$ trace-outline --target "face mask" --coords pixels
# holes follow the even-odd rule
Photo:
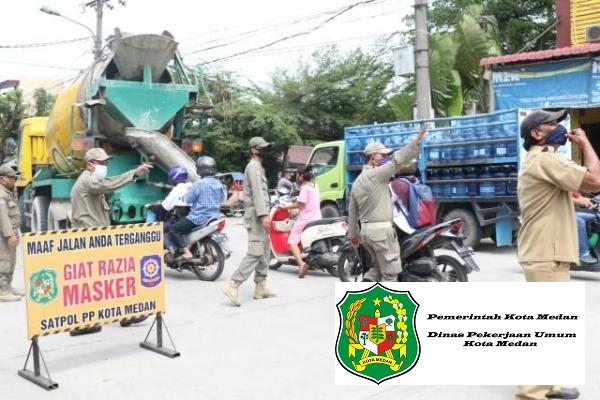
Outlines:
[[[381,166],[386,164],[390,161],[390,157],[387,155],[383,155],[378,163],[378,166]]]
[[[94,170],[92,173],[93,176],[99,179],[103,179],[106,177],[107,173],[107,167],[108,166],[95,164],[94,166]]]
[[[567,141],[567,136],[566,138],[567,130],[563,125],[557,125],[556,128],[552,131],[545,137],[544,144],[549,144],[564,145]]]

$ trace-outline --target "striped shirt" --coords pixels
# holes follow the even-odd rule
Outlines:
[[[220,206],[224,199],[224,194],[222,184],[213,176],[207,176],[195,182],[189,190],[185,198],[186,202],[191,205],[191,210],[186,218],[196,225],[202,225],[211,219],[220,215]]]

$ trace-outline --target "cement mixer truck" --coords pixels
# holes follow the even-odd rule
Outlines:
[[[19,169],[23,172],[18,183],[23,230],[39,231],[69,228],[71,210],[70,195],[71,188],[84,165],[82,158],[86,150],[93,147],[102,147],[113,156],[108,171],[109,176],[121,173],[134,167],[141,162],[149,162],[157,166],[151,172],[113,193],[108,200],[112,223],[119,224],[144,222],[146,213],[145,204],[164,198],[167,188],[166,172],[172,165],[180,165],[186,168],[192,180],[196,180],[195,163],[180,147],[183,138],[184,111],[187,105],[196,100],[199,86],[192,84],[186,75],[177,51],[177,43],[169,33],[155,34],[127,35],[117,30],[109,40],[108,51],[67,88],[58,95],[50,117],[27,119],[23,121],[19,147]]]

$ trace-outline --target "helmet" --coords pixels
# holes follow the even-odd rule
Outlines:
[[[178,165],[175,165],[169,169],[168,176],[170,182],[174,184],[182,183],[186,182],[188,178],[188,174],[187,170],[183,167]]]
[[[196,163],[196,168],[197,174],[201,176],[201,177],[215,175],[216,171],[216,164],[215,160],[211,157],[207,156],[199,157]]]

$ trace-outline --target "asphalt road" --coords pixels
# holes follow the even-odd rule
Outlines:
[[[40,338],[40,347],[53,380],[59,383],[59,389],[47,391],[18,376],[16,371],[23,367],[29,346],[26,330],[25,302],[0,303],[2,319],[0,331],[0,399],[10,399],[162,399],[166,398],[189,399],[385,399],[392,397],[415,400],[449,399],[454,400],[488,400],[513,399],[516,387],[509,386],[334,386],[336,308],[334,300],[334,278],[323,272],[309,272],[305,279],[297,279],[295,267],[285,266],[269,275],[269,285],[280,294],[276,299],[252,300],[253,284],[247,281],[239,290],[243,305],[239,308],[230,306],[220,290],[238,264],[245,251],[246,236],[239,218],[229,218],[226,228],[234,255],[227,261],[224,273],[217,282],[200,282],[190,273],[167,272],[165,321],[181,357],[170,359],[139,347],[151,324],[151,320],[123,329],[118,324],[105,327],[101,333],[76,337],[60,334]],[[580,388],[583,399],[600,399],[600,363],[595,355],[600,353],[597,337],[600,330],[600,274],[580,272],[573,275],[574,280],[586,281],[587,331],[586,386]],[[517,261],[514,248],[496,248],[491,244],[483,244],[474,257],[483,270],[470,276],[472,281],[523,281]],[[462,365],[460,360],[448,360],[448,368],[462,368],[466,372],[480,366]],[[17,266],[15,286],[23,288],[22,267]],[[560,363],[560,353],[569,349],[556,349],[556,361]],[[550,382],[566,385],[570,382]]]

